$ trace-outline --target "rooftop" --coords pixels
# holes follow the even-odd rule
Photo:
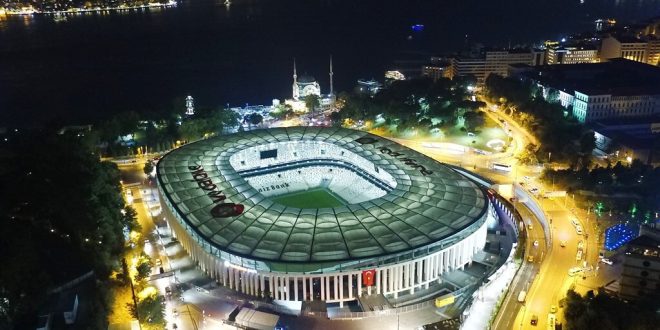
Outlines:
[[[294,127],[251,131],[204,140],[184,146],[169,153],[158,164],[158,180],[164,196],[173,206],[173,210],[197,236],[216,248],[232,255],[258,261],[289,263],[317,261],[321,262],[359,260],[406,252],[430,246],[452,244],[457,233],[468,235],[484,222],[487,205],[484,192],[471,181],[443,164],[387,139],[363,132],[338,128],[306,127]],[[319,141],[335,145],[366,160],[382,171],[389,173],[397,185],[383,196],[360,203],[339,206],[334,208],[304,209],[284,206],[265,196],[250,185],[230,163],[230,156],[252,147],[291,141]],[[244,213],[232,217],[214,217],[210,212],[215,203],[194,179],[189,166],[203,166],[209,179],[226,198],[223,203],[244,204]],[[420,168],[426,169],[427,173],[420,172]]]
[[[548,65],[529,68],[521,73],[522,76],[539,82],[557,89],[571,92],[576,91],[589,95],[611,95],[615,96],[636,95],[653,95],[660,94],[660,67],[629,60],[618,58],[609,60],[608,62],[558,65]]]

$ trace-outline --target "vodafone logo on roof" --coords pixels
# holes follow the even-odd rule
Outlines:
[[[218,203],[212,208],[210,212],[213,217],[222,218],[237,216],[243,213],[245,205],[232,203],[219,203],[226,199],[226,197],[217,187],[212,181],[201,165],[188,166],[188,168],[192,172],[193,178],[201,189],[208,191],[207,195],[212,199],[214,203]]]

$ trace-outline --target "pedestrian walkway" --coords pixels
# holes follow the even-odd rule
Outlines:
[[[514,261],[508,263],[497,271],[491,278],[490,282],[482,286],[475,294],[475,298],[471,306],[467,312],[467,316],[462,325],[462,329],[487,329],[490,325],[490,323],[497,312],[497,306],[499,301],[504,298],[508,288],[516,273],[518,267]]]

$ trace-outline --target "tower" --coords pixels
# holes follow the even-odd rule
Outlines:
[[[297,82],[296,62],[294,57],[293,64],[293,84],[292,88],[293,92],[293,99],[297,101],[298,99],[299,101],[299,90]]]
[[[330,65],[329,69],[330,69],[329,73],[330,83],[330,95],[334,95],[333,86],[333,69],[332,56],[330,56]]]
[[[194,115],[194,101],[192,96],[188,95],[186,98],[185,103],[186,101],[186,110],[185,114],[190,116]]]

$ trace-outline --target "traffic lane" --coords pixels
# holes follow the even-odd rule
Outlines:
[[[572,239],[567,239],[564,247],[561,247],[561,240],[557,239],[553,240],[553,249],[546,262],[541,269],[538,279],[534,284],[533,288],[529,294],[528,312],[524,320],[525,328],[533,326],[529,323],[533,314],[538,317],[538,327],[542,327],[546,326],[548,314],[552,305],[558,306],[558,301],[566,295],[562,290],[565,282],[569,278],[567,269],[576,266],[577,240],[574,235]],[[553,235],[557,236],[557,225],[565,223],[568,227],[569,223],[567,219],[562,219],[560,214],[553,214],[549,214],[557,219],[561,219],[566,221],[559,221],[553,220]]]
[[[144,168],[144,164],[131,164],[129,165],[119,166],[120,174],[120,178],[124,184],[141,183],[145,180]]]
[[[526,290],[527,283],[531,282],[536,273],[534,266],[529,264],[524,263],[521,267],[520,271],[520,275],[517,281],[509,289],[510,291],[509,296],[505,304],[502,308],[496,321],[494,324],[493,328],[497,330],[509,330],[513,328],[516,317],[522,305],[517,299],[520,292]]]

